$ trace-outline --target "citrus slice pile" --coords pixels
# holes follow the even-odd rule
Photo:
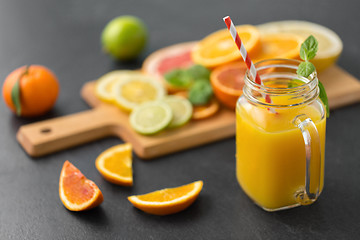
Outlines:
[[[127,186],[132,186],[133,182],[132,171],[132,145],[128,143],[117,145],[110,148],[101,153],[97,158],[95,164],[97,169],[104,178],[108,181],[115,184]]]
[[[159,50],[154,52],[146,58],[142,66],[142,71],[147,74],[151,75],[156,76],[159,81],[166,87],[169,92],[174,92],[182,89],[181,88],[173,86],[167,83],[167,82],[163,77],[166,73],[172,70],[180,68],[186,68],[192,65],[193,63],[191,56],[191,51],[197,42],[187,42],[185,43],[178,44],[163,48]]]
[[[169,188],[160,190],[146,194],[142,195],[137,195],[128,197],[128,200],[137,208],[145,212],[156,215],[166,215],[176,213],[185,209],[191,205],[197,198],[202,189],[203,185],[203,181],[197,181],[192,183],[178,187],[174,188]]]
[[[164,102],[168,104],[170,107],[172,111],[173,115],[173,117],[168,127],[173,128],[182,126],[188,122],[191,118],[193,112],[193,108],[192,105],[186,98],[178,96],[166,96],[168,97],[164,98]]]
[[[99,78],[96,82],[95,91],[96,96],[102,100],[106,102],[111,103],[114,101],[114,97],[112,93],[112,88],[115,82],[120,82],[125,78],[130,75],[141,75],[140,72],[128,70],[117,70],[108,73]]]
[[[192,58],[195,63],[200,64],[206,67],[211,68],[234,61],[239,60],[241,56],[239,51],[227,29],[223,29],[209,35],[199,42],[195,47],[192,52]],[[256,27],[249,25],[241,25],[236,27],[242,41],[250,57],[258,54],[261,49],[260,34]]]
[[[88,179],[72,164],[66,160],[61,171],[59,183],[59,195],[62,202],[67,209],[73,211],[81,211],[90,209],[95,207],[99,205],[103,200],[103,196],[100,190],[95,183]]]
[[[218,67],[213,70],[211,74],[210,79],[213,89],[215,95],[218,100],[226,106],[234,110],[236,105],[237,100],[242,94],[242,89],[244,85],[244,76],[247,69],[245,63],[241,62],[235,62]]]
[[[287,33],[296,34],[300,36],[305,40],[309,35],[313,35],[318,41],[318,51],[316,57],[310,62],[313,62],[318,72],[320,72],[324,70],[333,64],[338,58],[342,51],[343,47],[342,42],[340,38],[335,32],[330,29],[318,24],[304,21],[279,21],[275,22],[271,22],[263,24],[257,26],[261,34],[270,34]]]
[[[164,97],[166,93],[164,88],[161,83],[158,82],[155,77],[149,76],[143,74],[137,75],[131,75],[126,76],[120,81],[115,82],[112,87],[112,95],[114,96],[115,104],[121,108],[127,111],[132,111],[136,107],[140,105],[145,102],[159,100]]]

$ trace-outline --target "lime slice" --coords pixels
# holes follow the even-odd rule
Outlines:
[[[95,89],[95,93],[97,97],[106,102],[113,103],[114,99],[112,92],[112,87],[115,82],[119,82],[129,75],[138,75],[141,73],[136,71],[122,70],[117,70],[108,73],[99,78],[96,83]]]
[[[163,98],[165,94],[165,90],[161,83],[154,77],[141,74],[136,75],[129,75],[124,77],[123,81],[115,82],[112,87],[112,93],[114,97],[115,103],[121,108],[127,111],[132,111],[136,107],[140,105],[145,102],[154,101],[159,100]]]
[[[173,128],[181,126],[187,123],[190,119],[192,115],[193,107],[192,109],[192,104],[186,99],[182,97],[178,96],[166,96],[168,97],[164,98],[164,102],[165,102],[171,107],[173,115],[173,118],[168,127]]]
[[[144,103],[134,109],[130,115],[130,124],[134,130],[142,134],[148,135],[156,133],[166,128],[170,123],[173,117],[172,111],[170,106],[166,103],[161,101],[154,101],[150,102]]]

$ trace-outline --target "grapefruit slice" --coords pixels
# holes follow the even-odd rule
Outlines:
[[[185,43],[177,44],[160,49],[154,52],[146,58],[142,66],[142,71],[147,74],[151,75],[156,76],[159,80],[166,88],[170,92],[175,92],[184,89],[177,87],[173,86],[167,83],[163,76],[168,72],[175,69],[180,68],[187,68],[193,64],[191,57],[191,49],[195,46],[196,42],[187,42]]]

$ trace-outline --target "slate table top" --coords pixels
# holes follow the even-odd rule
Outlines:
[[[108,138],[39,158],[30,158],[16,141],[15,134],[21,125],[49,118],[80,112],[89,108],[81,98],[79,92],[83,84],[115,69],[135,69],[140,67],[143,60],[153,51],[172,44],[200,39],[214,31],[224,27],[222,16],[230,15],[236,24],[259,24],[270,21],[293,19],[312,21],[329,27],[340,35],[344,44],[344,50],[337,64],[360,79],[359,57],[360,53],[359,2],[355,0],[333,1],[318,0],[288,1],[284,0],[226,1],[194,1],[190,0],[176,1],[154,0],[150,1],[80,0],[75,1],[25,0],[0,0],[0,75],[1,83],[12,70],[26,64],[42,64],[53,70],[59,78],[61,91],[54,109],[43,117],[32,119],[17,118],[6,107],[4,101],[0,101],[0,239],[357,239],[360,234],[360,121],[360,103],[332,111],[327,123],[325,184],[323,193],[314,205],[272,213],[265,212],[253,204],[240,188],[235,178],[235,137],[145,162],[134,155],[134,173],[135,185],[131,188],[120,187],[107,182],[99,175],[94,165],[95,158],[106,148],[123,142],[116,138]],[[117,16],[127,14],[136,15],[144,20],[150,32],[150,39],[146,50],[139,59],[128,63],[115,62],[101,51],[100,40],[101,31],[108,21]],[[196,202],[183,212],[171,216],[159,217],[146,214],[132,207],[125,197],[135,194],[140,194],[166,187],[174,187],[199,179],[204,180],[204,188]],[[65,159],[71,161],[89,178],[96,182],[104,194],[105,202],[99,207],[88,212],[74,213],[64,209],[58,195],[58,183],[60,170]]]

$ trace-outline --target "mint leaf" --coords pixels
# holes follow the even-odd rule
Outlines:
[[[326,115],[328,119],[330,115],[329,105],[328,102],[328,98],[324,87],[322,83],[319,81],[318,80],[319,91],[320,89],[319,96],[319,97],[324,104],[326,109]]]
[[[305,62],[300,63],[297,70],[297,74],[299,75],[307,78],[308,76],[316,70],[315,66],[310,62],[305,61]]]
[[[196,64],[196,65],[191,66],[188,70],[191,75],[195,81],[199,79],[209,79],[210,77],[210,71],[208,69],[201,65]]]
[[[213,94],[212,88],[210,82],[206,79],[198,79],[198,80],[194,82],[189,91],[189,93],[188,98],[191,103],[195,105],[203,105],[208,103]]]
[[[308,61],[314,58],[315,57],[318,50],[318,42],[314,36],[310,35],[302,44],[300,50],[300,58],[306,61]]]
[[[201,65],[194,65],[187,69],[175,69],[165,74],[164,77],[169,84],[174,86],[176,87],[189,88],[194,82],[195,81],[199,79],[205,79],[209,80],[210,76],[210,71],[206,68]]]
[[[308,61],[315,57],[318,50],[318,42],[315,37],[311,35],[302,43],[300,51],[300,56],[305,62],[300,63],[297,70],[297,74],[300,76],[306,77],[306,78],[316,70],[315,66],[310,62]],[[319,97],[325,106],[327,119],[330,115],[328,100],[327,95],[325,89],[323,85],[320,81],[318,81],[319,93]]]
[[[164,77],[169,84],[178,87],[186,87],[184,88],[190,87],[193,81],[193,79],[191,75],[188,71],[181,69],[176,69],[174,70],[169,72],[164,75]]]

